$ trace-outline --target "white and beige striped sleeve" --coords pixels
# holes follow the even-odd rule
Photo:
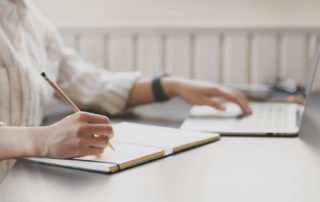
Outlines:
[[[64,47],[61,42],[59,33],[52,26],[48,39],[51,44],[51,51],[59,51],[61,60],[58,78],[58,82],[65,92],[81,106],[88,107],[95,107],[104,110],[112,115],[122,113],[126,108],[129,93],[134,83],[141,74],[137,72],[126,72],[112,73],[104,69],[95,67],[95,66],[84,61],[74,50]]]
[[[125,110],[131,87],[132,88],[133,84],[139,76],[139,73],[134,72],[130,73],[111,73],[105,70],[96,68],[92,65],[85,62],[72,50],[64,48],[63,53],[63,60],[61,64],[59,75],[59,82],[67,94],[79,104],[83,106],[96,107],[101,108],[111,114],[119,114]]]
[[[15,162],[15,160],[11,159],[9,160],[0,160],[0,184],[2,181],[11,169]],[[6,126],[5,125],[5,123],[1,122],[0,123],[0,127]]]

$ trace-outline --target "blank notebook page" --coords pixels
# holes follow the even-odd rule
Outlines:
[[[219,139],[219,135],[214,133],[206,133],[185,131],[177,129],[155,126],[138,124],[123,122],[113,126],[115,135],[112,141],[115,142],[119,142],[132,143],[138,145],[144,145],[156,147],[165,149],[168,154],[175,151],[184,149],[201,144]]]

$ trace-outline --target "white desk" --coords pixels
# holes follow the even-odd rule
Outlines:
[[[216,201],[221,202],[269,202],[273,201],[286,202],[320,202],[320,196],[320,112],[320,97],[314,97],[303,125],[303,133],[297,138],[247,137],[223,137],[220,141],[207,145],[173,156],[152,162],[111,175],[107,175],[22,162],[18,163],[0,186],[0,202],[58,202],[108,201],[117,202],[129,201],[150,202],[193,201],[210,202]],[[180,115],[186,113],[187,106],[175,103],[171,103],[174,110],[182,110]],[[155,106],[156,110],[160,110],[164,113],[163,107]],[[166,113],[173,113],[169,106]]]

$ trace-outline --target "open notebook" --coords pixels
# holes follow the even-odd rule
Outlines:
[[[218,140],[220,135],[214,134],[185,131],[171,128],[123,122],[113,126],[114,130],[115,136],[112,140],[112,144],[116,150],[114,151],[108,148],[105,151],[101,157],[89,156],[81,158],[69,159],[30,158],[25,158],[26,160],[45,164],[86,170],[107,173],[112,173],[137,165],[159,158],[173,154],[190,148]]]

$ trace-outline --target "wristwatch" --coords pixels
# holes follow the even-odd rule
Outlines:
[[[152,81],[152,90],[154,98],[156,102],[164,102],[169,100],[170,99],[165,93],[161,83],[162,78],[165,77],[169,76],[169,74],[163,73],[165,74],[161,74],[156,76],[155,75]]]

